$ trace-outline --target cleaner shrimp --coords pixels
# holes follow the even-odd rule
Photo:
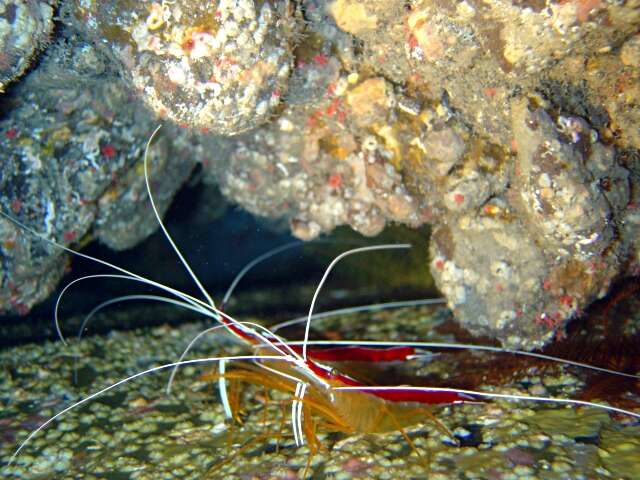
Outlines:
[[[377,384],[379,370],[384,373],[387,366],[411,366],[413,362],[429,362],[439,354],[430,352],[435,349],[489,350],[507,355],[519,355],[637,380],[639,376],[541,354],[511,351],[496,347],[433,342],[335,341],[310,341],[311,322],[323,315],[314,315],[314,309],[319,293],[332,269],[344,256],[384,249],[405,249],[409,245],[381,245],[354,249],[339,255],[327,268],[315,292],[306,319],[285,322],[270,329],[256,323],[237,320],[217,306],[201,284],[167,231],[155,206],[148,179],[147,157],[155,132],[147,143],[144,161],[147,188],[154,213],[165,236],[206,300],[202,300],[98,259],[56,244],[67,251],[114,268],[119,274],[97,275],[77,280],[108,277],[124,279],[152,286],[173,296],[132,296],[120,299],[147,299],[171,303],[194,311],[218,323],[194,337],[179,360],[145,369],[113,383],[73,403],[39,424],[19,445],[8,462],[8,467],[25,464],[23,450],[49,426],[74,410],[132,381],[142,379],[155,372],[173,370],[167,390],[171,391],[176,367],[217,363],[218,369],[201,376],[203,382],[215,381],[226,418],[241,419],[237,383],[246,383],[282,392],[286,395],[276,404],[283,408],[290,408],[290,422],[295,446],[302,450],[306,460],[302,465],[293,463],[304,478],[311,472],[313,459],[325,448],[326,432],[346,433],[347,438],[361,434],[399,433],[409,446],[409,450],[424,460],[421,450],[428,455],[430,449],[454,449],[467,435],[459,429],[452,431],[432,410],[439,405],[449,417],[458,409],[487,408],[491,401],[511,400],[558,406],[589,407],[594,410],[638,419],[640,413],[600,403],[561,397],[427,385],[393,384],[393,380]],[[185,359],[188,350],[209,331],[225,331],[253,351],[250,355],[225,355]],[[354,474],[374,475],[376,457],[354,457],[344,443],[339,446],[333,445],[345,459],[341,468]],[[407,430],[425,422],[432,424],[446,438],[444,443],[428,435],[428,440]],[[296,323],[305,323],[304,339],[298,341],[286,341],[277,331]],[[484,422],[487,426],[495,424],[504,413],[503,407],[495,407]],[[206,466],[207,476],[223,474],[218,461]],[[278,430],[269,433],[276,441],[276,450],[284,436],[282,422]],[[55,243],[1,212],[5,217],[49,243]],[[253,446],[253,442],[246,442],[237,448],[231,459]],[[56,314],[56,326],[62,342],[66,343]],[[413,466],[423,473],[427,465],[420,461]],[[607,424],[607,415],[599,415],[600,424]],[[574,410],[560,409],[564,413],[575,414]],[[544,444],[552,441],[549,437],[540,441]],[[148,478],[141,474],[131,478]]]

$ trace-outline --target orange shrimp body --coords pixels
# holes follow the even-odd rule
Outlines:
[[[347,433],[381,433],[397,431],[425,420],[433,421],[438,429],[449,437],[452,433],[435,418],[428,408],[429,404],[454,404],[477,399],[470,396],[454,392],[397,390],[364,392],[356,390],[339,390],[345,387],[355,388],[367,386],[361,381],[321,362],[315,358],[332,361],[372,359],[379,361],[393,361],[401,357],[405,358],[415,350],[407,348],[375,349],[352,347],[333,349],[308,349],[308,359],[298,362],[283,361],[282,357],[274,354],[274,360],[262,360],[253,364],[242,364],[225,373],[223,377],[255,384],[294,394],[298,383],[305,383],[310,386],[303,398],[294,398],[302,402],[307,413],[322,418],[325,429]],[[255,341],[247,332],[239,331],[235,325],[229,324],[228,328],[249,343],[258,355],[263,356],[269,347]],[[312,429],[306,428],[305,432],[311,446],[316,443]],[[218,380],[222,376],[216,372],[204,375],[204,380]],[[299,353],[300,347],[280,343],[292,352]],[[311,419],[305,418],[307,425]]]
[[[336,390],[313,384],[301,401],[305,407],[306,412],[321,418],[326,429],[346,433],[381,433],[397,431],[425,420],[435,420],[428,408],[417,403],[397,402],[383,399],[369,393],[350,390]],[[262,369],[256,365],[242,364],[224,374],[226,378],[251,383],[289,393],[294,394],[296,387],[294,381]],[[288,375],[298,377],[303,381],[302,375],[289,365],[279,362],[277,370]],[[217,380],[221,377],[217,371],[203,375],[202,380]],[[331,387],[341,387],[345,384],[335,379],[328,382]],[[442,427],[436,419],[437,427]],[[311,420],[305,417],[305,422]],[[308,439],[311,444],[314,439]]]

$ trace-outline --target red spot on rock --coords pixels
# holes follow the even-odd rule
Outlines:
[[[408,39],[407,42],[407,44],[410,50],[411,50],[415,49],[418,45],[418,41],[415,35],[411,34]]]
[[[463,194],[459,193],[455,193],[453,197],[454,200],[456,204],[460,205],[464,202],[465,198]]]
[[[598,9],[601,5],[601,0],[578,0],[575,2],[576,6],[576,17],[578,22],[582,23],[588,20],[590,15],[593,11]]]
[[[307,127],[311,128],[315,127],[318,123],[319,118],[322,114],[322,112],[317,111],[310,115],[307,119],[306,123]]]
[[[28,306],[22,303],[15,303],[14,307],[19,316],[25,316],[29,313],[30,309]]]
[[[486,87],[488,88],[484,88],[483,92],[487,97],[492,98],[496,95],[497,92],[497,88],[493,87]]]
[[[342,179],[341,175],[337,174],[333,174],[329,176],[328,184],[332,189],[336,189],[340,187],[342,184]]]
[[[5,137],[10,140],[16,139],[18,135],[18,131],[17,129],[12,127],[13,128],[9,128],[5,133]]]
[[[184,51],[190,51],[194,48],[195,44],[195,41],[192,39],[188,39],[184,41],[182,46]]]
[[[18,199],[14,199],[11,203],[11,208],[14,213],[19,213],[22,207],[22,204],[20,200]]]
[[[326,110],[326,115],[329,116],[334,116],[337,114],[340,104],[340,100],[337,98],[335,98]]]
[[[118,152],[112,144],[103,144],[100,149],[101,153],[105,158],[110,159],[114,158]]]
[[[63,233],[63,239],[67,242],[73,242],[76,238],[77,233],[73,230],[68,230]]]
[[[435,263],[435,267],[439,270],[443,270],[444,266],[444,261],[440,259],[438,259]]]
[[[543,282],[543,286],[542,284],[544,290],[549,290],[551,287],[551,281],[549,279],[545,279]]]
[[[313,57],[313,61],[318,65],[324,66],[325,65],[328,63],[328,58],[327,56],[322,54],[318,54]]]
[[[573,305],[573,297],[572,297],[569,295],[564,295],[559,298],[560,303],[563,305],[570,307]]]

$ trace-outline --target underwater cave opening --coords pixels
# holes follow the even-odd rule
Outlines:
[[[283,252],[256,266],[238,286],[229,305],[234,314],[255,315],[277,321],[305,313],[324,270],[334,256],[347,249],[382,242],[411,242],[414,246],[408,254],[382,253],[347,258],[332,276],[319,300],[320,309],[340,308],[353,305],[439,296],[428,271],[427,248],[429,230],[425,228],[416,231],[392,225],[376,238],[366,238],[345,227],[338,228],[331,234]],[[165,223],[171,235],[202,283],[218,303],[238,272],[250,261],[270,250],[295,241],[286,222],[262,219],[226,202],[217,189],[199,183],[182,188],[165,215]],[[84,253],[125,268],[194,296],[201,296],[159,229],[138,245],[125,251],[115,251],[95,240],[82,249]],[[47,300],[36,306],[25,316],[0,315],[0,347],[57,339],[53,318],[57,297],[66,285],[82,276],[115,273],[107,267],[85,259],[71,256],[69,270],[56,289]],[[77,283],[66,292],[59,308],[65,335],[74,335],[88,312],[103,301],[125,295],[160,293],[151,287],[117,279],[92,279]],[[83,335],[102,334],[115,330],[126,330],[160,324],[174,325],[200,320],[196,314],[167,305],[144,302],[122,302],[100,312]]]

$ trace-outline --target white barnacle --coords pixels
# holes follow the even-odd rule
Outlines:
[[[42,162],[40,156],[36,153],[31,145],[27,145],[24,150],[24,154],[28,162],[29,166],[28,172],[36,171],[42,169]]]
[[[239,33],[237,40],[237,43],[245,48],[250,49],[253,47],[254,40],[250,33],[244,30]]]
[[[175,84],[180,85],[184,84],[187,80],[187,76],[184,70],[180,65],[173,63],[168,67],[167,71],[167,75],[170,81]]]
[[[277,77],[283,79],[288,77],[290,72],[290,67],[288,63],[284,63],[280,68],[277,73]]]
[[[259,102],[256,107],[256,113],[258,116],[262,116],[266,114],[268,112],[269,108],[267,101],[262,100],[264,101]]]
[[[289,177],[289,173],[288,169],[281,163],[279,162],[275,164],[279,171],[280,170],[285,177]]]
[[[237,37],[240,32],[240,30],[237,22],[233,21],[234,20],[230,20],[226,22],[225,21],[224,27],[226,31],[228,37],[232,37],[233,38]]]
[[[45,225],[45,231],[48,237],[50,235],[53,229],[53,223],[56,213],[55,208],[55,204],[49,200],[46,207],[46,213],[44,221]]]
[[[256,18],[256,14],[255,5],[253,0],[240,0],[239,4],[239,8],[243,9],[245,19],[250,19],[252,20]]]
[[[362,144],[362,148],[366,151],[370,152],[375,151],[378,147],[378,142],[374,135],[368,135],[363,139]]]
[[[196,32],[192,33],[193,47],[190,52],[190,57],[193,59],[197,59],[207,57],[211,55],[213,51],[217,50],[219,46],[217,39],[211,34],[204,32]]]
[[[502,278],[507,279],[511,278],[512,274],[512,267],[507,262],[500,260],[502,261],[495,261],[491,263],[491,270],[494,275]]]
[[[265,2],[262,7],[261,12],[260,10],[259,23],[262,24],[270,24],[273,20],[273,11],[269,3],[270,2]]]
[[[339,96],[341,96],[345,94],[348,88],[349,84],[349,82],[346,77],[342,76],[335,83],[334,91],[334,95]]]

